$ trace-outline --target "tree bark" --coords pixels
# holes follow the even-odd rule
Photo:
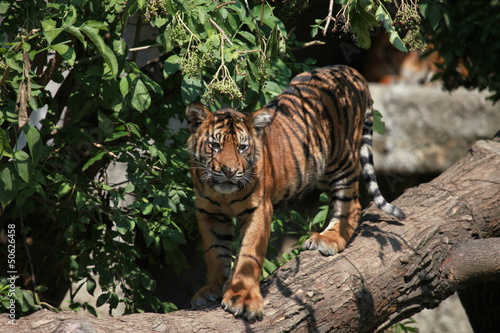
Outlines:
[[[500,281],[500,237],[500,217],[500,140],[477,141],[461,160],[433,181],[409,190],[394,202],[409,216],[402,222],[393,220],[372,206],[367,209],[353,239],[343,253],[326,258],[317,252],[303,252],[262,282],[261,289],[266,302],[263,322],[250,323],[239,320],[215,306],[202,310],[183,310],[168,314],[135,314],[114,318],[79,317],[71,312],[54,313],[44,310],[17,320],[14,326],[8,326],[6,314],[0,317],[0,331],[19,332],[258,332],[371,332],[383,329],[426,308],[434,308],[443,300],[458,290],[479,282]]]

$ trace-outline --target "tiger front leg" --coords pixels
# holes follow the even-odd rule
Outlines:
[[[242,241],[240,249],[233,273],[226,286],[224,296],[222,302],[222,308],[231,313],[236,317],[242,317],[249,321],[258,320],[262,320],[264,307],[259,282],[265,255],[267,250],[272,214],[272,203],[261,203],[253,212],[239,219],[241,226]]]
[[[327,256],[336,254],[344,250],[347,244],[351,238],[357,225],[361,215],[361,206],[357,194],[358,187],[357,182],[348,188],[344,188],[334,192],[331,196],[331,200],[328,217],[329,223],[327,227],[320,233],[315,232],[303,243],[303,250],[317,250],[322,254]]]
[[[207,284],[198,291],[191,299],[191,304],[193,308],[203,307],[214,303],[220,301],[222,297],[223,287],[227,280],[231,272],[231,264],[232,260],[231,245],[233,241],[233,227],[231,219],[225,217],[221,215],[208,214],[204,212],[199,212],[197,217],[199,229],[201,236],[205,260],[207,267]]]

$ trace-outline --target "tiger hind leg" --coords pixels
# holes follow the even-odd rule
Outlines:
[[[356,177],[342,186],[339,186],[333,190],[330,196],[330,203],[328,217],[329,222],[326,228],[320,233],[315,232],[303,243],[303,250],[317,250],[325,256],[333,255],[344,250],[347,244],[352,236],[357,225],[361,214],[361,206],[358,197],[358,178]]]

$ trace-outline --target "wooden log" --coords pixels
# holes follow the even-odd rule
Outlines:
[[[426,308],[433,308],[456,291],[479,281],[499,281],[500,237],[500,215],[500,140],[477,141],[462,159],[433,181],[408,190],[394,203],[404,210],[408,217],[403,223],[390,218],[372,206],[366,210],[355,235],[345,251],[332,257],[325,257],[316,252],[304,252],[284,265],[262,282],[261,287],[265,302],[265,316],[262,322],[250,323],[237,319],[216,306],[201,310],[183,310],[168,314],[135,314],[112,318],[79,317],[73,312],[56,313],[44,310],[16,320],[14,325],[9,325],[7,315],[0,316],[0,331],[17,332],[251,332],[371,332],[383,329]]]

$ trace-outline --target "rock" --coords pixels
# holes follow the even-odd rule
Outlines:
[[[374,138],[374,158],[376,162],[376,170],[380,172],[405,174],[414,173],[439,173],[445,170],[466,153],[472,143],[479,139],[487,139],[493,137],[500,128],[500,104],[495,105],[490,101],[486,99],[488,92],[473,91],[460,88],[450,93],[442,90],[439,85],[431,85],[427,86],[402,84],[386,85],[371,83],[370,87],[375,109],[381,111],[386,127],[386,133],[382,136],[375,133]]]

